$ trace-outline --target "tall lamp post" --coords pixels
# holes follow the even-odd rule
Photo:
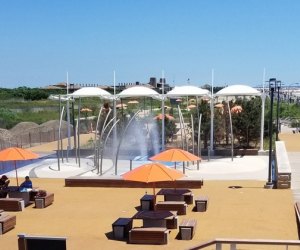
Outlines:
[[[276,78],[272,78],[270,79],[269,80],[269,85],[270,101],[271,99],[270,106],[269,127],[269,156],[268,175],[268,180],[266,184],[265,183],[265,188],[273,188],[272,175],[272,143],[273,125],[273,104],[274,90],[276,86]]]
[[[278,135],[280,131],[279,126],[279,113],[280,97],[280,93],[279,93],[281,86],[281,81],[276,81],[275,84],[277,91],[277,110],[276,125],[276,141],[278,141],[279,140]]]

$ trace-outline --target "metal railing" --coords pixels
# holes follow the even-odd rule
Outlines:
[[[300,246],[300,241],[298,240],[282,240],[262,239],[234,239],[216,238],[216,239],[206,242],[191,248],[188,249],[191,250],[196,250],[203,249],[209,246],[215,245],[215,249],[218,250],[222,250],[222,246],[225,245],[230,245],[230,250],[235,250],[237,249],[237,245],[266,245],[281,246],[285,246],[287,250],[289,246]]]

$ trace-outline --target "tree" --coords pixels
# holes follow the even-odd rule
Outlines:
[[[198,138],[199,122],[199,118],[198,118],[202,113],[201,124],[201,139],[203,140],[204,144],[204,148],[207,148],[210,134],[210,115],[211,117],[210,110],[210,105],[208,101],[206,100],[201,100],[199,104],[198,105],[198,109],[194,109],[199,111],[198,112],[200,113],[194,112],[193,113],[194,127],[195,133],[195,137],[194,139],[197,143]]]
[[[21,122],[20,121],[16,113],[13,112],[8,109],[0,108],[0,128],[10,129],[11,128],[19,122]]]
[[[249,147],[251,142],[257,142],[260,136],[260,130],[261,108],[261,98],[257,97],[249,100],[245,98],[241,99],[237,99],[234,104],[232,102],[230,105],[230,110],[234,106],[238,105],[242,107],[242,112],[232,113],[233,133],[238,139],[241,146]]]

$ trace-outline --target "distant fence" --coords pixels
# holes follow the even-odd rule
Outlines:
[[[26,148],[42,144],[51,142],[56,141],[59,139],[58,129],[51,129],[53,130],[43,131],[39,130],[38,128],[35,132],[35,130],[30,130],[29,132],[25,132],[21,134],[15,135],[12,136],[12,138],[4,140],[5,139],[0,139],[0,148],[1,150],[6,148],[16,146],[14,147]],[[61,137],[62,139],[67,137],[68,133],[67,129],[61,129]],[[73,130],[70,131],[71,135],[72,137],[73,135]]]

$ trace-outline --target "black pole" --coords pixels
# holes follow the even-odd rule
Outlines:
[[[279,133],[279,106],[280,102],[279,97],[280,99],[279,92],[280,86],[277,86],[277,113],[276,128],[276,141],[280,140],[279,139],[278,135]]]
[[[271,78],[269,82],[270,86],[270,97],[271,101],[270,106],[269,126],[269,157],[268,174],[268,181],[265,186],[265,188],[271,188],[273,187],[272,178],[272,144],[273,126],[273,100],[274,90],[274,86],[271,86],[271,80],[274,80],[272,79]],[[276,82],[276,79],[275,80]]]

